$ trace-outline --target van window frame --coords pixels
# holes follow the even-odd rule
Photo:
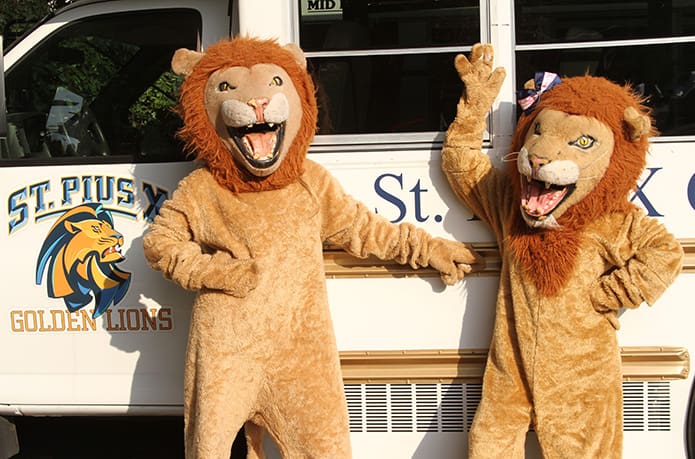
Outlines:
[[[382,151],[432,149],[440,147],[444,139],[445,129],[436,131],[415,131],[411,132],[323,134],[318,130],[311,147],[311,152]],[[456,54],[463,53],[468,54],[472,48],[473,43],[460,45],[409,47],[396,47],[364,49],[328,50],[304,50],[310,72],[312,71],[312,59],[338,57],[386,56],[415,54],[424,55],[434,55],[451,54],[451,71],[455,73],[453,58]],[[480,42],[489,42],[491,35],[489,7],[487,0],[479,0],[478,5]],[[293,15],[293,33],[294,41],[302,47],[300,32],[301,10],[302,2],[307,0],[291,0]],[[486,146],[490,145],[491,137],[486,130],[484,140]],[[457,96],[451,103],[459,101]]]

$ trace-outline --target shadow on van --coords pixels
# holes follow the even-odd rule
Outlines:
[[[100,438],[98,426],[102,425],[111,438],[123,439],[116,445],[110,444],[107,449],[109,455],[114,448],[120,448],[121,454],[110,456],[99,450],[99,457],[122,457],[139,458],[164,457],[171,458],[184,457],[183,410],[183,383],[186,346],[194,294],[179,287],[146,265],[142,251],[142,237],[131,240],[127,256],[138,269],[132,279],[129,293],[121,304],[111,307],[111,317],[105,317],[103,327],[111,336],[110,345],[128,354],[137,353],[137,359],[133,370],[130,390],[129,415],[125,417],[113,417],[96,420],[92,418],[76,418],[74,422],[82,426],[75,431],[83,432],[95,429],[93,437]],[[246,445],[242,430],[236,438],[230,455],[230,459],[241,459],[246,457]],[[144,408],[153,413],[162,413],[166,416],[139,416]],[[111,425],[116,432],[122,431],[123,435],[112,437]],[[83,457],[94,457],[95,450]]]

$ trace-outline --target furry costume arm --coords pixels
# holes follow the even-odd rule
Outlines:
[[[611,232],[614,242],[609,244],[607,258],[615,266],[600,278],[596,287],[591,289],[591,300],[594,307],[598,312],[617,311],[620,307],[637,308],[643,301],[651,306],[674,280],[680,271],[683,255],[682,248],[676,239],[658,221],[645,215],[639,210],[635,210],[627,218],[627,223],[620,228],[617,224],[611,226],[617,229]]]
[[[457,55],[455,62],[455,67],[465,85],[464,92],[458,104],[456,117],[448,128],[442,151],[442,168],[454,192],[474,214],[488,223],[494,228],[498,228],[500,223],[492,210],[497,206],[489,200],[499,202],[500,194],[510,189],[503,174],[494,169],[487,155],[481,152],[487,114],[505,78],[505,72],[503,68],[492,69],[493,50],[491,45],[475,44],[472,50],[470,61],[463,55]]]
[[[427,232],[408,223],[394,224],[369,210],[365,205],[346,194],[336,179],[318,164],[308,162],[314,172],[310,175],[321,178],[316,184],[315,197],[319,203],[322,220],[322,240],[339,246],[352,255],[361,258],[373,255],[383,260],[393,260],[401,264],[408,264],[415,269],[430,266],[439,271],[443,282],[449,285],[453,285],[471,271],[471,264],[482,260],[463,243],[430,236]]]
[[[144,253],[149,265],[154,269],[161,271],[165,277],[172,280],[185,289],[197,291],[203,289],[219,290],[236,297],[243,297],[256,287],[257,275],[255,262],[250,258],[238,259],[233,256],[234,245],[222,249],[204,248],[194,235],[201,232],[201,228],[195,228],[194,222],[206,222],[210,219],[200,215],[199,208],[193,201],[190,190],[186,190],[184,181],[181,189],[177,190],[172,197],[164,203],[158,215],[143,238]],[[237,251],[243,253],[245,248],[239,247]]]

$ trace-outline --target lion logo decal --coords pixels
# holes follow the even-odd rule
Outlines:
[[[48,296],[52,298],[63,298],[67,309],[71,312],[77,311],[91,302],[94,294],[95,307],[92,317],[97,319],[113,304],[117,304],[125,295],[130,285],[130,273],[120,270],[115,264],[125,260],[120,251],[123,241],[123,236],[115,230],[111,213],[100,205],[91,203],[77,206],[65,212],[55,223],[50,230],[39,252],[36,269],[36,284],[40,285],[45,271]]]

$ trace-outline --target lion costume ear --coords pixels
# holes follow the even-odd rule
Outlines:
[[[633,107],[627,107],[624,111],[623,118],[627,126],[629,137],[631,141],[636,141],[644,135],[650,134],[651,130],[651,122],[648,116],[640,113]]]
[[[306,58],[302,49],[297,45],[293,43],[289,43],[285,45],[284,44],[283,48],[290,52],[303,69],[306,69]]]
[[[183,48],[180,48],[175,52],[171,62],[172,70],[177,74],[186,76],[190,75],[194,67],[204,55],[203,53]]]

